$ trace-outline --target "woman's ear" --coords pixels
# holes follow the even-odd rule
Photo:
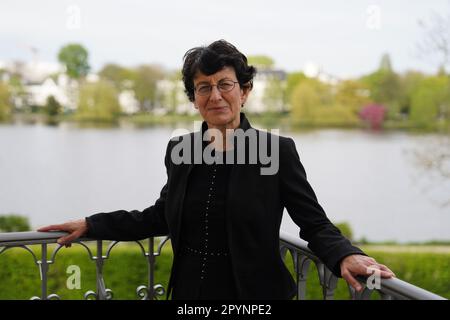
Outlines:
[[[241,88],[241,105],[243,105],[245,104],[248,97],[252,89],[252,86],[250,85],[246,85]]]

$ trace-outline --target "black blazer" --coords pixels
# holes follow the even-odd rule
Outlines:
[[[340,277],[340,260],[351,254],[365,254],[358,248],[354,247],[328,219],[307,179],[293,140],[289,138],[279,136],[279,171],[272,175],[260,175],[261,163],[233,165],[229,180],[226,217],[230,255],[239,299],[291,299],[296,293],[295,283],[281,258],[279,247],[279,233],[283,210],[286,208],[293,221],[300,227],[300,237],[308,242],[308,246],[336,276]],[[172,140],[168,143],[165,159],[165,164],[167,171],[167,181],[154,205],[142,211],[119,211],[96,214],[86,218],[89,238],[111,240],[136,240],[156,236],[170,235],[174,256],[171,274],[171,280],[177,267],[177,253],[180,248],[179,240],[181,216],[188,177],[194,164],[175,164],[170,157],[172,150],[179,142]],[[184,136],[194,143],[201,141],[201,131]],[[242,112],[240,126],[244,131],[252,127]],[[203,121],[202,133],[208,126]],[[173,282],[169,281],[168,296]],[[256,130],[259,139],[262,131]],[[269,146],[273,135],[269,134]]]

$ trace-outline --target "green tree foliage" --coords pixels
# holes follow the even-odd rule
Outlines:
[[[15,214],[10,214],[6,215],[0,215],[0,232],[15,232],[28,231],[31,229],[27,217]]]
[[[53,117],[59,115],[62,111],[62,107],[58,101],[53,97],[55,96],[49,96],[47,99],[45,107],[45,112],[48,116]]]
[[[2,121],[6,120],[10,117],[12,109],[11,102],[11,95],[9,89],[7,85],[1,82],[0,83],[0,121]]]
[[[290,102],[292,94],[294,90],[298,85],[299,83],[307,78],[303,72],[292,72],[294,73],[290,73],[287,75],[286,84],[285,94],[287,102]]]
[[[111,83],[102,80],[94,83],[85,83],[80,87],[79,102],[77,112],[77,118],[80,120],[105,121],[114,121],[120,113],[120,108],[117,91]]]
[[[274,61],[271,57],[264,55],[250,55],[252,56],[248,56],[248,64],[253,66],[257,68],[258,69],[270,69],[274,67]]]
[[[381,60],[380,66],[377,71],[362,78],[362,82],[370,89],[370,96],[373,101],[377,103],[382,104],[388,107],[388,117],[395,120],[400,113],[400,104],[399,97],[401,96],[400,89],[401,91],[400,78],[392,69],[390,59],[388,55],[384,55]]]
[[[126,68],[116,64],[107,64],[102,68],[98,74],[101,78],[109,81],[114,84],[115,88],[119,90],[129,89],[133,85],[136,78],[136,73],[133,69]]]
[[[322,93],[318,85],[313,83],[310,81],[303,81],[295,88],[291,96],[291,112],[295,121],[314,121],[314,109],[321,105],[321,95]]]
[[[358,114],[362,107],[370,102],[370,93],[368,89],[361,81],[353,80],[345,80],[338,83],[336,87],[335,102],[337,104],[350,109],[354,114]]]
[[[345,237],[351,241],[353,241],[353,232],[351,227],[349,223],[347,222],[337,222],[339,223],[334,223],[334,224],[341,232]]]
[[[334,104],[330,105],[326,105],[316,109],[314,112],[315,123],[322,126],[353,126],[359,123],[359,119],[353,112],[351,109],[345,106]]]
[[[283,83],[278,77],[273,77],[267,80],[267,84],[263,96],[263,102],[267,107],[267,111],[272,112],[283,111],[285,106],[285,91]]]
[[[411,99],[410,119],[415,123],[419,125],[425,125],[433,122],[439,119],[450,119],[450,82],[448,76],[433,76],[425,79],[418,85],[417,90],[413,92]]]
[[[381,59],[380,65],[379,67],[379,71],[389,72],[391,73],[393,72],[392,65],[390,58],[390,57],[388,54],[384,54]]]
[[[181,81],[181,71],[176,71],[167,75],[165,81],[166,86],[165,90],[161,90],[157,92],[157,104],[163,107],[170,113],[176,112],[176,109],[180,104],[189,102],[183,92],[183,85]]]
[[[161,67],[152,65],[142,65],[137,68],[134,81],[134,86],[133,88],[135,92],[136,98],[140,103],[141,111],[150,111],[156,106],[158,101],[157,86],[157,81],[163,79],[164,75],[163,69]]]
[[[90,68],[88,61],[88,52],[82,45],[78,44],[68,44],[60,49],[58,55],[58,59],[66,68],[66,72],[68,76],[74,79],[78,79],[82,78],[86,76]]]
[[[9,87],[11,96],[14,97],[12,104],[12,108],[14,109],[18,109],[22,111],[30,111],[30,107],[28,104],[28,94],[22,82],[21,76],[18,74],[11,74],[10,77],[8,85]]]
[[[294,122],[301,123],[307,123],[310,125],[354,125],[358,123],[358,117],[351,106],[337,103],[334,92],[336,90],[330,85],[323,83],[316,79],[307,79],[300,82],[294,90],[290,99],[291,110]]]
[[[411,100],[413,95],[417,90],[420,84],[425,78],[425,77],[422,73],[414,71],[410,71],[402,75],[400,79],[401,91],[400,89],[399,96],[400,110],[401,114],[406,116],[409,115],[412,101]]]

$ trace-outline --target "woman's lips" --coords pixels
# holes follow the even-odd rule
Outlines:
[[[209,108],[209,110],[214,111],[223,111],[227,109],[227,107],[211,107],[213,108]]]

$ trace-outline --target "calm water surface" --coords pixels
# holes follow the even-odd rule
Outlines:
[[[153,204],[165,182],[166,176],[163,160],[167,142],[174,129],[169,127],[156,127],[144,129],[124,128],[102,129],[80,129],[65,125],[54,127],[39,125],[0,125],[0,213],[17,213],[28,216],[34,227],[86,216],[94,213],[125,209],[143,209]],[[293,137],[310,181],[322,206],[331,220],[335,222],[346,221],[351,224],[356,239],[363,237],[373,241],[394,240],[401,242],[437,239],[450,240],[450,206],[442,206],[450,197],[450,182],[431,178],[414,164],[412,153],[439,138],[434,135],[416,135],[405,133],[374,133],[352,130],[317,130],[308,132],[296,133],[280,131],[281,135]],[[283,229],[292,233],[298,233],[286,211],[283,220]]]

